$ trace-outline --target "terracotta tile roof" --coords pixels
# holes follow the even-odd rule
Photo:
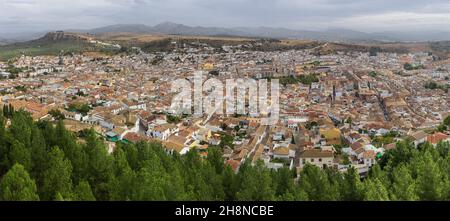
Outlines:
[[[330,151],[323,151],[319,149],[313,149],[309,150],[305,150],[300,153],[300,158],[329,158],[333,157],[333,153]]]
[[[184,147],[184,145],[182,144],[176,143],[169,141],[162,143],[165,148],[169,150],[174,150],[178,152],[179,154],[181,151]]]
[[[285,147],[280,147],[276,148],[273,152],[274,154],[279,155],[289,155],[289,148]]]
[[[236,172],[238,169],[240,165],[240,161],[234,160],[228,160],[227,162],[226,160],[226,165],[231,165],[229,166],[233,169],[232,170]]]
[[[184,143],[188,140],[184,137],[175,135],[173,135],[169,137],[168,140],[170,142],[176,143],[179,144],[184,145]]]
[[[35,119],[39,119],[47,115],[48,111],[45,107],[44,105],[34,102],[30,101],[20,100],[10,100],[9,103],[13,106],[15,110],[23,109],[26,111],[31,113],[33,118]]]
[[[354,151],[358,149],[363,147],[363,144],[359,142],[354,142],[356,143],[351,144],[351,146],[350,146],[353,151],[354,149]]]
[[[193,134],[192,133],[192,132],[185,130],[181,130],[178,132],[178,136],[187,138],[188,137]]]
[[[431,143],[434,144],[436,144],[440,142],[441,141],[445,140],[450,137],[449,136],[445,134],[438,132],[440,133],[436,133],[432,135],[427,136],[426,140]]]
[[[385,151],[386,150],[390,150],[396,148],[396,143],[391,143],[384,146]]]
[[[369,151],[364,152],[363,157],[366,159],[374,159],[376,155],[374,151],[373,150],[369,150]]]
[[[411,133],[411,137],[415,139],[416,140],[418,140],[426,138],[428,135],[428,134],[421,130],[416,132],[412,134]]]
[[[255,152],[253,157],[252,162],[256,162],[261,156],[264,150],[264,146],[263,144],[259,144]]]
[[[130,132],[126,134],[125,135],[123,138],[124,139],[131,142],[135,143],[141,141],[148,141],[151,139],[147,137],[133,132]]]
[[[154,131],[158,131],[163,132],[169,129],[173,129],[177,127],[176,126],[172,124],[167,123],[165,124],[155,126]]]
[[[246,149],[242,149],[235,157],[236,160],[240,160],[246,157],[249,151]]]
[[[357,155],[358,153],[358,155],[364,152],[366,150],[363,148],[359,148],[355,150],[354,150]]]
[[[358,133],[351,133],[349,136],[353,139],[357,139],[361,138],[361,135]]]

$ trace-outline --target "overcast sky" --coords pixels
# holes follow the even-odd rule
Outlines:
[[[230,27],[245,26],[259,26],[282,27],[297,29],[318,30],[323,30],[331,28],[344,28],[368,32],[391,31],[410,31],[419,30],[450,31],[450,1],[444,0],[313,0],[151,0],[0,0],[0,33],[71,29],[85,29],[114,24],[142,24],[153,25],[167,21],[189,25]]]

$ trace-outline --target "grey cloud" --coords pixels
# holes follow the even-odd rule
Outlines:
[[[27,31],[37,29],[71,29],[90,28],[119,23],[138,23],[152,25],[165,21],[169,21],[191,25],[232,27],[241,26],[266,26],[305,29],[350,28],[356,30],[371,31],[379,31],[402,28],[422,28],[448,29],[450,22],[442,18],[450,15],[450,3],[445,0],[430,0],[426,1],[412,0],[273,0],[82,0],[78,1],[58,0],[0,0],[0,6],[3,10],[0,16],[0,32]],[[407,13],[403,20],[398,17]],[[413,26],[416,22],[420,26]],[[393,21],[390,25],[387,21]]]

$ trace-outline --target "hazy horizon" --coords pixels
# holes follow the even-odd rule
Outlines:
[[[52,30],[88,29],[117,24],[143,24],[151,26],[168,21],[190,26],[221,27],[229,28],[236,27],[277,27],[298,30],[306,30],[321,31],[331,29],[349,29],[367,33],[396,31],[405,32],[425,31],[450,32],[450,3],[442,0],[434,0],[423,2],[417,0],[409,1],[404,0],[394,1],[381,0],[376,2],[369,0],[356,1],[352,0],[323,0],[313,1],[299,0],[295,1],[281,0],[169,0],[162,1],[154,0],[83,0],[79,1],[53,0],[0,0],[0,6],[3,10],[0,16],[0,33],[13,33],[34,32]]]

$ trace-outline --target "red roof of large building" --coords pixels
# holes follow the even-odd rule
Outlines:
[[[445,140],[449,138],[449,136],[445,134],[438,132],[440,133],[436,133],[432,135],[427,136],[426,140],[431,143],[434,144],[436,144],[440,142],[441,141]]]
[[[236,160],[231,160],[233,159],[229,160],[226,162],[226,165],[230,165],[232,169],[232,170],[236,172],[238,169],[240,165],[240,162]]]

